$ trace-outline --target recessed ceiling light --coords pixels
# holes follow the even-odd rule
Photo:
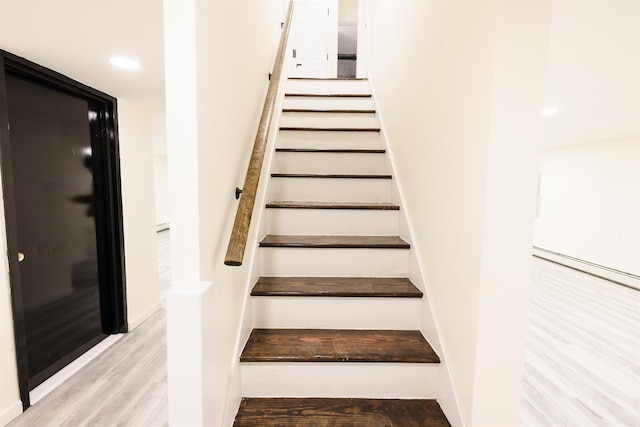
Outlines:
[[[130,70],[136,70],[140,68],[141,67],[140,63],[134,60],[122,57],[111,57],[110,60],[111,64],[118,67]]]
[[[558,114],[558,112],[561,110],[557,107],[549,106],[551,107],[546,107],[541,110],[541,115],[544,116],[552,116]]]

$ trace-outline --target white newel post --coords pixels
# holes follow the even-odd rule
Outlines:
[[[213,288],[211,282],[196,282],[174,287],[167,293],[167,354],[169,413],[169,425],[178,427],[197,426],[213,426],[213,345]]]

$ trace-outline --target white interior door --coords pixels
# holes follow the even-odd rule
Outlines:
[[[293,77],[326,78],[335,77],[337,72],[337,9],[335,0],[298,0],[295,5],[292,35],[289,64],[290,64],[289,76]]]

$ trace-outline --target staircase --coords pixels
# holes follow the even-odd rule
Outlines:
[[[364,80],[326,80],[288,79],[271,177],[265,215],[266,236],[260,241],[259,262],[260,277],[252,291],[253,330],[240,357],[243,397],[234,426],[450,426],[435,398],[440,359],[419,330],[422,292],[408,279],[409,243],[399,237],[400,207],[392,202],[395,188],[368,82]]]

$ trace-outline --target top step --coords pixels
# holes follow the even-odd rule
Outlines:
[[[288,80],[295,80],[316,81],[365,81],[369,79],[365,78],[324,78],[304,77],[288,77]]]
[[[306,94],[329,95],[337,94],[358,95],[371,95],[370,83],[366,80],[321,80],[317,79],[293,80],[289,79],[286,84],[285,91],[286,94]]]

